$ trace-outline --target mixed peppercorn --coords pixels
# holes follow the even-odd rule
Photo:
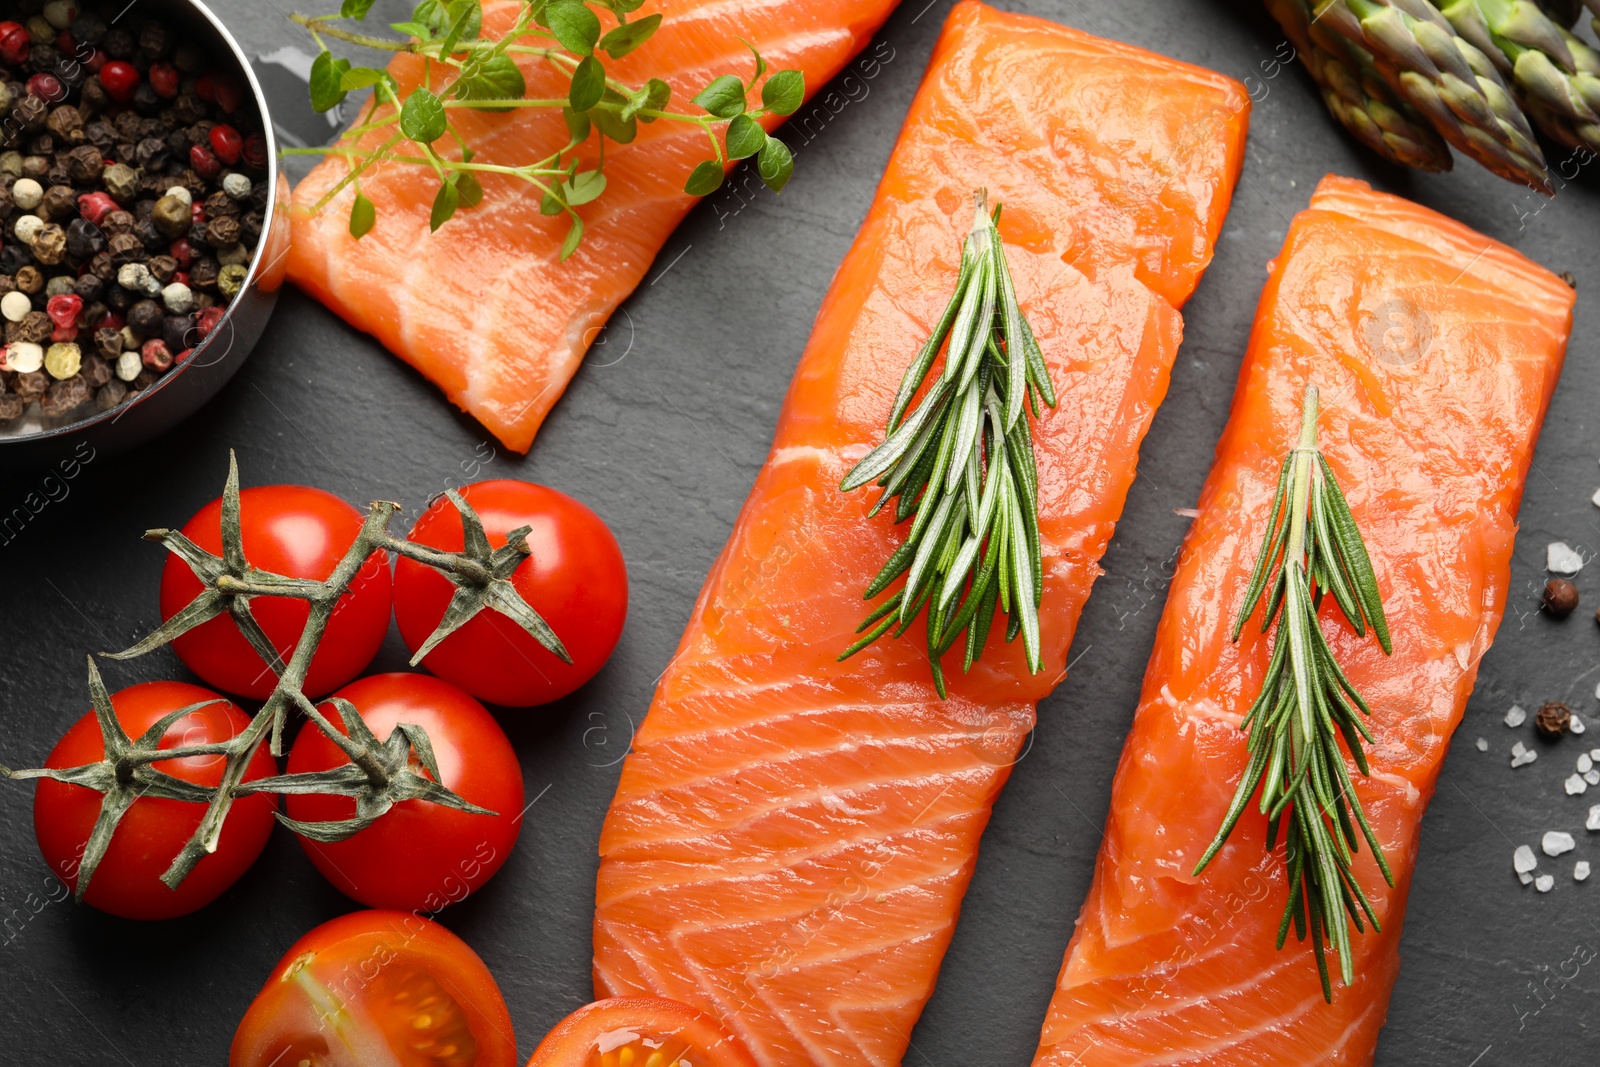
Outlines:
[[[212,69],[206,52],[161,21],[141,18],[136,5],[97,13],[70,0],[0,2],[0,162],[0,309],[5,345],[0,361],[0,427],[31,411],[59,423],[111,408],[156,382],[214,329],[241,286],[265,224],[267,151],[259,114],[235,72]]]

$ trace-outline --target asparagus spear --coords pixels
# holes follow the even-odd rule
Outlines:
[[[1396,96],[1377,74],[1370,53],[1354,43],[1322,33],[1312,23],[1308,0],[1265,0],[1270,13],[1277,19],[1309,73],[1319,86],[1327,108],[1351,135],[1391,162],[1427,171],[1449,171],[1453,162],[1448,147],[1434,129],[1403,100]]]
[[[1376,69],[1393,91],[1426,118],[1446,141],[1500,176],[1548,193],[1551,189],[1544,160],[1527,121],[1488,54],[1463,37],[1429,0],[1316,0],[1312,23],[1371,53]]]
[[[1549,17],[1539,5],[1528,0],[1434,0],[1458,33],[1488,55],[1503,75],[1509,79],[1525,111],[1549,137],[1568,146],[1600,150],[1600,55]]]

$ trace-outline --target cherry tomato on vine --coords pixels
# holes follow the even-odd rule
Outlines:
[[[390,911],[362,911],[336,918],[312,930],[288,950],[248,1009],[235,1034],[230,1051],[229,1067],[293,1067],[299,1063],[326,1067],[514,1067],[517,1059],[511,1020],[502,995],[486,966],[470,947],[444,927],[416,915]]]
[[[363,515],[348,503],[322,490],[297,485],[245,488],[240,493],[242,542],[246,559],[252,567],[290,577],[325,580],[363,527]],[[393,584],[384,552],[373,553],[336,606],[302,687],[309,697],[322,696],[360,674],[376,654],[388,629]],[[232,618],[223,614],[178,637],[172,644],[181,661],[208,683],[231,693],[262,700],[270,694],[277,678],[241,634]],[[250,602],[250,611],[282,658],[288,660],[310,614],[307,601],[288,597],[254,597]],[[201,583],[179,556],[169,555],[162,576],[159,605],[165,622],[202,592]],[[222,555],[220,498],[201,508],[182,531],[207,552]]]
[[[430,671],[490,703],[522,707],[546,703],[573,692],[596,674],[615,648],[626,617],[628,593],[625,563],[615,538],[600,517],[575,499],[550,488],[514,480],[494,480],[468,485],[459,492],[479,514],[492,547],[504,546],[508,532],[525,525],[533,527],[526,540],[532,555],[513,572],[512,585],[552,628],[574,660],[567,665],[508,618],[491,609],[485,609],[436,647],[422,662]],[[406,645],[415,653],[437,626],[456,588],[441,573],[404,557],[396,563],[395,614]],[[443,497],[417,521],[409,536],[418,543],[452,551],[462,550],[464,537],[458,513]]]
[[[654,1067],[754,1067],[754,1061],[739,1043],[709,1015],[676,1001],[651,997],[616,997],[597,1001],[575,1011],[550,1031],[534,1052],[526,1067]]]
[[[187,914],[209,903],[229,888],[260,855],[274,824],[275,799],[267,794],[237,797],[224,824],[216,852],[202,859],[175,891],[159,880],[198,827],[206,808],[197,802],[142,796],[123,815],[85,894],[86,902],[103,911],[133,919],[165,919]],[[41,779],[35,796],[34,823],[39,846],[49,867],[71,888],[76,889],[79,864],[101,809],[102,794],[85,786]],[[221,698],[210,690],[186,683],[157,681],[131,686],[112,695],[112,707],[126,734],[136,739],[170,711]],[[223,701],[194,711],[170,725],[160,744],[161,748],[226,742],[248,728],[249,719],[232,703]],[[45,767],[60,769],[95,763],[106,754],[98,721],[92,711],[71,726],[46,759]],[[215,786],[220,782],[226,759],[219,754],[154,762],[152,768],[196,785]],[[277,769],[264,745],[246,768],[246,782],[276,774]]]
[[[334,694],[354,705],[372,732],[382,741],[401,722],[421,727],[428,733],[443,784],[464,799],[498,814],[475,814],[419,799],[402,801],[356,835],[331,844],[300,838],[308,857],[337,889],[369,906],[431,912],[459,900],[486,882],[505,863],[520,830],[525,797],[520,764],[503,730],[477,700],[449,683],[425,674],[392,673],[362,678]],[[292,774],[326,770],[347,764],[348,758],[316,725],[304,724],[290,752],[287,771]],[[287,815],[296,820],[314,822],[348,819],[355,814],[354,798],[325,794],[293,794],[286,797]],[[321,710],[343,732],[344,722],[330,703]]]

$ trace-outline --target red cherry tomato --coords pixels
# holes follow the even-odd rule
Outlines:
[[[287,576],[326,580],[358,534],[364,519],[355,508],[323,490],[294,485],[247,488],[241,492],[242,540],[247,561],[255,568]],[[373,553],[336,606],[305,680],[304,691],[313,698],[327,693],[357,676],[373,658],[387,633],[393,582],[383,553]],[[173,644],[180,659],[205,681],[231,693],[262,700],[271,693],[277,679],[239,631],[233,619],[224,614],[179,637]],[[254,617],[286,662],[300,636],[309,613],[307,601],[284,597],[255,597],[249,604]],[[163,620],[170,618],[203,590],[199,581],[178,557],[169,555],[161,578],[160,605]],[[205,505],[182,530],[204,550],[221,555],[220,499]]]
[[[237,797],[223,826],[217,851],[201,860],[175,891],[159,880],[201,823],[205,808],[201,803],[150,797],[138,798],[123,816],[91,881],[84,900],[102,911],[133,919],[165,919],[187,914],[209,903],[230,887],[259,856],[274,825],[275,798],[264,794]],[[100,812],[102,794],[87,787],[41,779],[35,799],[34,824],[41,851],[52,870],[75,890],[82,854]],[[180,682],[149,682],[123,689],[112,696],[112,707],[125,732],[135,740],[170,711],[221,698],[210,690]],[[160,744],[161,748],[225,742],[245,730],[250,722],[234,704],[225,701],[193,711],[169,727]],[[102,735],[92,711],[77,721],[51,752],[44,766],[58,769],[86,765],[104,758]],[[153,763],[152,768],[193,784],[212,786],[219,784],[226,760],[218,755],[187,757]],[[275,764],[263,745],[246,768],[246,782],[276,774]]]
[[[501,993],[486,966],[467,944],[443,927],[417,915],[388,911],[363,911],[339,917],[312,930],[288,950],[246,1012],[233,1038],[229,1067],[293,1067],[299,1063],[323,1067],[448,1067],[515,1067],[517,1056],[511,1020]]]
[[[676,1001],[651,997],[616,997],[597,1001],[575,1011],[551,1030],[535,1050],[526,1067],[644,1067],[754,1067],[754,1062],[742,1045],[709,1015]]]
[[[437,760],[441,783],[468,801],[498,814],[475,814],[421,800],[398,803],[366,829],[343,841],[326,843],[300,838],[305,852],[327,879],[345,894],[370,906],[431,913],[466,896],[487,881],[502,865],[518,837],[524,805],[524,786],[519,762],[502,729],[480,703],[451,684],[423,674],[392,673],[363,678],[334,694],[353,703],[372,732],[382,741],[401,722],[419,726],[427,732]],[[291,774],[334,769],[350,761],[316,725],[303,725],[289,755],[288,770]],[[286,797],[288,816],[301,822],[348,819],[355,814],[354,798],[318,794],[299,794]],[[321,711],[342,731],[343,721],[331,704],[324,704]],[[411,769],[425,774],[415,759]]]
[[[508,532],[525,525],[533,527],[526,541],[532,553],[513,573],[512,584],[554,630],[574,660],[566,665],[511,620],[487,608],[437,646],[422,662],[429,670],[491,703],[514,706],[539,705],[569,694],[593,677],[613,652],[624,625],[628,596],[626,568],[619,546],[604,522],[586,506],[556,490],[522,481],[496,480],[467,485],[460,493],[479,514],[492,547],[504,545]],[[414,653],[439,623],[455,588],[441,573],[402,557],[396,569],[396,616],[404,641]],[[419,543],[456,552],[464,546],[460,516],[442,496],[418,521],[408,536]]]

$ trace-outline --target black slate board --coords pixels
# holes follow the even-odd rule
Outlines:
[[[130,456],[96,459],[0,551],[0,755],[8,765],[37,762],[84,707],[83,653],[126,644],[154,623],[161,552],[137,539],[146,527],[180,523],[221,488],[228,447],[237,448],[246,483],[306,482],[361,502],[381,496],[419,505],[487,455],[480,477],[515,476],[548,483],[583,498],[612,524],[628,558],[634,603],[617,656],[588,688],[556,706],[501,716],[522,756],[532,808],[519,848],[492,884],[443,916],[486,960],[505,990],[525,1056],[557,1019],[587,1000],[595,843],[627,743],[766,450],[780,401],[824,291],[865,210],[950,2],[908,0],[879,34],[881,70],[837,87],[849,104],[820,118],[783,198],[718,196],[690,216],[571,385],[527,459],[505,452],[421,378],[311,300],[290,290],[252,362],[200,416]],[[1274,63],[1283,36],[1254,4],[1212,0],[1042,0],[1001,3],[1244,78],[1256,99],[1245,172],[1211,269],[1185,312],[1188,333],[1117,535],[1077,636],[1072,675],[1041,708],[1035,739],[995,811],[957,933],[906,1063],[1026,1064],[1092,868],[1116,762],[1186,520],[1172,510],[1193,504],[1224,421],[1266,263],[1324,172],[1357,176],[1445,211],[1576,279],[1581,294],[1600,289],[1600,189],[1590,164],[1546,203],[1463,162],[1450,176],[1417,176],[1380,165],[1333,129],[1303,72]],[[1600,567],[1579,577],[1587,607],[1563,625],[1536,614],[1545,542],[1562,538],[1590,555],[1600,549],[1600,512],[1588,499],[1600,481],[1594,300],[1581,299],[1567,367],[1541,439],[1525,498],[1509,608],[1427,815],[1403,945],[1404,963],[1377,1058],[1382,1065],[1577,1064],[1599,1021],[1600,932],[1600,878],[1575,886],[1572,860],[1600,861],[1600,836],[1582,832],[1584,800],[1560,793],[1580,746],[1569,739],[1517,772],[1506,765],[1514,734],[1498,721],[1507,706],[1565,698],[1600,727],[1600,637],[1589,614],[1600,599]],[[280,953],[311,926],[349,909],[280,830],[255,868],[220,902],[187,919],[145,927],[58,902],[31,833],[31,789],[0,786],[0,1063],[219,1064],[241,1014]],[[275,1],[214,0],[252,56],[309,44]],[[1516,883],[1510,853],[1551,828],[1575,832],[1580,851],[1543,866],[1558,878],[1545,896]],[[169,654],[109,668],[112,685],[186,674]],[[275,70],[269,83],[286,122],[315,132],[291,78]],[[0,479],[0,512],[9,513],[40,481],[12,474]],[[401,669],[404,651],[393,634],[376,667]]]

